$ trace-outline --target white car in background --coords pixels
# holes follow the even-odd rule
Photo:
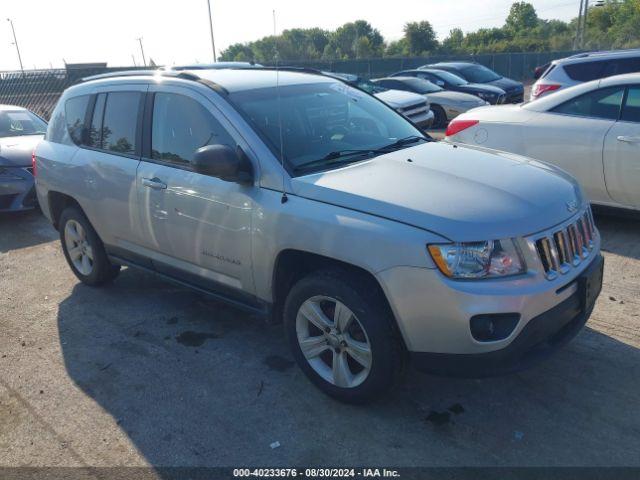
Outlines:
[[[514,153],[551,163],[572,174],[581,184],[592,202],[599,205],[636,210],[640,210],[640,74],[627,74],[581,84],[523,105],[485,107],[467,112],[450,124],[445,136],[447,141],[485,147]]]
[[[539,69],[545,69],[531,89],[530,101],[565,88],[589,81],[605,78],[616,75],[640,72],[640,49],[608,51],[582,53],[554,61]]]

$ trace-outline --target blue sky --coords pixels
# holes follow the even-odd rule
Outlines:
[[[25,68],[61,67],[64,60],[71,62],[107,61],[110,66],[126,66],[142,62],[137,37],[142,37],[147,60],[151,57],[157,64],[179,64],[211,61],[211,49],[209,36],[206,0],[13,0],[3,0],[2,14],[13,19]],[[233,43],[255,40],[273,32],[272,12],[275,8],[278,30],[296,27],[318,27],[333,29],[346,22],[364,18],[378,28],[387,40],[401,38],[403,24],[409,21],[430,20],[442,40],[451,28],[459,27],[466,31],[503,24],[512,0],[396,0],[392,1],[352,0],[211,0],[217,52]],[[541,18],[558,18],[567,20],[577,15],[579,0],[532,0]],[[0,70],[18,69],[18,61],[9,24],[4,17],[0,22]]]

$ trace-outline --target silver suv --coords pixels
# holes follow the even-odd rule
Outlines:
[[[63,252],[76,277],[90,286],[113,281],[123,264],[144,269],[271,319],[283,321],[293,355],[308,378],[326,393],[346,402],[366,402],[390,387],[408,356],[423,370],[453,375],[477,376],[501,374],[524,368],[570,339],[581,329],[591,312],[603,280],[599,238],[587,202],[575,181],[556,168],[517,156],[434,142],[382,101],[337,79],[315,74],[261,68],[125,74],[92,79],[66,90],[54,112],[44,141],[36,148],[37,192],[43,211],[60,233]]]
[[[553,61],[549,64],[538,68],[545,69],[531,89],[531,101],[564,88],[570,87],[585,82],[622,74],[640,72],[640,49],[631,49],[629,50],[606,51],[583,53],[577,54],[569,57]]]

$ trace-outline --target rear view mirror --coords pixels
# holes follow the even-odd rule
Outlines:
[[[199,148],[195,153],[192,162],[193,169],[198,173],[219,178],[225,181],[247,184],[253,182],[253,168],[251,162],[240,148],[234,149],[227,145],[216,144],[218,145],[209,145]]]

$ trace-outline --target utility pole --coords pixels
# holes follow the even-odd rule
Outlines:
[[[586,41],[587,31],[588,10],[589,6],[589,0],[585,0],[584,3],[583,23],[582,38],[582,47],[583,49]]]
[[[142,40],[142,37],[138,37],[137,39],[139,43],[141,51],[143,61],[143,65],[146,67],[147,66],[146,62],[146,58],[144,52]]]
[[[212,19],[210,0],[207,0],[208,10],[209,20],[210,32],[211,44],[213,55],[213,60],[215,64],[217,61],[216,50],[215,48],[214,37]]]
[[[574,49],[577,50],[581,48],[581,31],[583,7],[584,0],[580,0],[579,11],[579,16],[578,14],[576,33],[574,44]]]
[[[272,12],[273,18],[273,32],[274,38],[276,35],[276,13],[275,8]]]
[[[9,18],[6,20],[10,23],[13,35],[14,41],[14,45],[15,45],[19,61],[21,71],[24,73],[24,70],[20,52],[18,44],[14,27],[12,20]]]

